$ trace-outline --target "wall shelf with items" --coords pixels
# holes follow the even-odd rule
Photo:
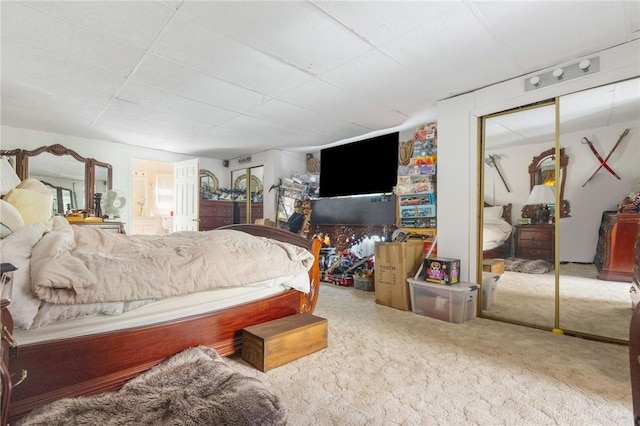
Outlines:
[[[435,237],[437,228],[436,209],[437,154],[436,123],[428,123],[417,128],[411,140],[401,143],[400,152],[400,164],[398,168],[398,179],[395,191],[397,198],[397,221],[396,225],[408,233],[431,237]]]

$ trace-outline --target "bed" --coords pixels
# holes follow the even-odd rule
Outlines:
[[[107,316],[93,315],[56,322],[31,330],[23,330],[13,327],[12,318],[3,299],[2,322],[13,335],[17,345],[8,359],[8,370],[13,383],[8,415],[10,420],[18,418],[34,408],[61,398],[87,395],[119,388],[127,381],[169,357],[189,347],[204,345],[214,348],[223,356],[231,355],[241,349],[242,328],[282,317],[304,312],[313,312],[318,296],[319,282],[319,254],[321,243],[318,239],[308,240],[289,231],[261,225],[241,224],[219,228],[267,238],[307,249],[313,257],[311,267],[304,273],[308,292],[277,284],[265,288],[249,286],[236,295],[233,286],[177,296],[181,301],[177,313],[171,311],[174,299],[159,299],[113,317],[118,319],[119,326]],[[224,296],[211,296],[212,306],[208,306],[208,295],[220,291]],[[18,385],[14,384],[25,375],[26,379]],[[225,306],[225,300],[229,300],[232,306]],[[17,297],[14,293],[12,304]]]
[[[483,259],[502,258],[510,257],[511,239],[513,228],[511,224],[511,216],[512,204],[508,204],[501,206],[494,206],[485,202],[484,204],[483,223]]]

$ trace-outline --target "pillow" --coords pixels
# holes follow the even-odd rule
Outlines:
[[[30,329],[42,301],[32,292],[30,276],[30,261],[32,250],[47,229],[44,224],[36,224],[20,227],[10,235],[0,241],[0,256],[3,262],[11,263],[18,268],[12,272],[12,297],[8,309],[17,328]]]
[[[5,238],[19,228],[25,226],[24,221],[19,211],[11,204],[2,199],[0,202],[0,239]]]
[[[502,219],[503,207],[504,206],[494,206],[490,207],[484,207],[484,219]]]
[[[14,206],[20,213],[26,225],[40,223],[44,223],[50,220],[53,215],[53,195],[46,186],[36,179],[29,178],[22,181],[19,185],[12,189],[5,195],[4,200]]]

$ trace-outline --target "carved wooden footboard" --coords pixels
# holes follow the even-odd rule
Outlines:
[[[259,225],[234,225],[226,228],[240,230],[256,235],[273,238],[308,248],[312,251],[316,260],[310,272],[311,291],[307,294],[294,290],[245,304],[217,311],[153,325],[80,337],[19,346],[17,356],[9,359],[9,370],[13,376],[23,370],[27,371],[28,377],[21,385],[13,387],[9,413],[10,420],[18,418],[34,408],[61,398],[93,394],[119,388],[127,381],[171,356],[189,347],[204,345],[215,348],[221,355],[230,355],[241,349],[242,328],[301,312],[313,312],[317,301],[319,286],[319,254],[321,243],[318,239],[311,242],[304,238],[287,231]]]

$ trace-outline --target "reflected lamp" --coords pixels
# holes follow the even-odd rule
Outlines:
[[[554,188],[547,185],[542,184],[534,186],[526,202],[527,205],[537,205],[533,219],[533,223],[548,223],[551,217],[551,212],[548,206],[555,204],[555,195]]]

